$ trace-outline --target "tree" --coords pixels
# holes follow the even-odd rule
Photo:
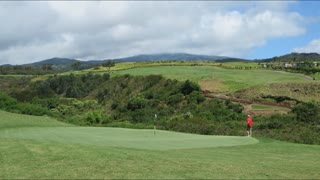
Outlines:
[[[43,70],[48,71],[48,70],[52,70],[52,68],[53,64],[43,64],[42,67]]]
[[[79,70],[81,66],[81,62],[79,61],[75,61],[75,62],[71,64],[72,69],[75,70]]]
[[[195,83],[190,81],[191,80],[186,80],[184,84],[183,84],[181,88],[181,92],[185,95],[188,95],[194,91],[200,91],[200,87],[199,85]]]
[[[104,67],[108,67],[109,68],[108,72],[109,70],[109,74],[110,72],[111,67],[113,67],[115,66],[115,61],[113,60],[108,60],[101,65]]]

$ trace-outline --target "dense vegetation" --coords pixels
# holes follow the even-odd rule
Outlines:
[[[29,64],[19,65],[9,65],[11,64],[4,65],[0,65],[0,75],[18,75],[16,74],[23,75],[41,75],[51,73],[55,73],[72,70],[82,70],[87,69],[101,65],[104,61],[100,60],[82,61],[77,60],[73,59],[63,58],[53,58],[45,60],[42,61]]]
[[[138,76],[122,75],[111,78],[107,72],[103,75],[89,73],[81,75],[70,74],[65,76],[55,75],[41,81],[31,81],[31,79],[16,79],[14,87],[8,86],[0,96],[1,101],[0,108],[8,111],[26,114],[54,116],[62,121],[84,126],[111,126],[137,128],[153,128],[154,123],[160,129],[203,134],[228,135],[245,135],[246,124],[245,119],[246,115],[242,113],[243,109],[242,105],[228,100],[212,99],[206,99],[202,94],[198,84],[190,80],[182,81],[167,79],[160,75]],[[319,115],[320,111],[319,104],[315,102],[300,102],[288,115],[254,116],[254,136],[269,137],[294,142],[316,144],[320,143]]]
[[[281,56],[276,56],[272,58],[263,59],[257,60],[255,61],[271,62],[269,61],[282,62],[305,62],[309,61],[313,62],[316,61],[320,61],[320,55],[317,53],[292,53]]]

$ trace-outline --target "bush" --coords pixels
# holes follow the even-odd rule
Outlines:
[[[128,110],[132,110],[133,112],[135,110],[144,108],[146,105],[147,101],[146,98],[145,100],[143,96],[139,95],[129,100],[127,107]]]
[[[302,122],[316,124],[320,124],[320,118],[319,113],[320,115],[320,107],[318,103],[314,102],[306,102],[308,103],[302,102],[304,103],[300,103],[293,108],[292,111],[292,112],[296,114],[296,116],[297,120]]]
[[[172,95],[168,97],[167,102],[169,105],[173,105],[178,103],[182,101],[184,96],[183,94],[179,93],[178,94]]]
[[[184,95],[188,95],[194,91],[200,91],[200,86],[196,83],[189,81],[191,80],[186,80],[184,84],[182,85],[181,90],[181,91]]]
[[[38,98],[33,98],[32,103],[32,104],[39,105],[43,107],[45,107],[49,109],[52,109],[57,107],[58,106],[58,102],[59,98],[46,98],[42,99]]]
[[[102,111],[96,110],[92,111],[90,111],[86,113],[86,116],[85,121],[86,121],[88,125],[96,124],[100,124],[102,123],[104,119],[104,115]]]
[[[17,100],[14,98],[13,98],[6,94],[2,93],[0,93],[0,109],[7,110],[5,109],[11,108],[17,104]]]
[[[193,91],[188,97],[188,103],[196,103],[198,104],[203,102],[207,99],[198,91]]]
[[[47,108],[35,105],[28,103],[19,103],[15,106],[14,110],[15,109],[19,112],[23,114],[34,115],[36,116],[51,115],[51,114]]]

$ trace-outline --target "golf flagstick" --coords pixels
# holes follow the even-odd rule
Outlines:
[[[154,119],[154,136],[156,133],[156,124],[157,114],[155,114]]]

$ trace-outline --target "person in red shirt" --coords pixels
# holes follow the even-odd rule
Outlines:
[[[253,123],[252,125],[252,119],[250,115],[248,115],[247,120],[247,136],[252,136],[252,127]]]

